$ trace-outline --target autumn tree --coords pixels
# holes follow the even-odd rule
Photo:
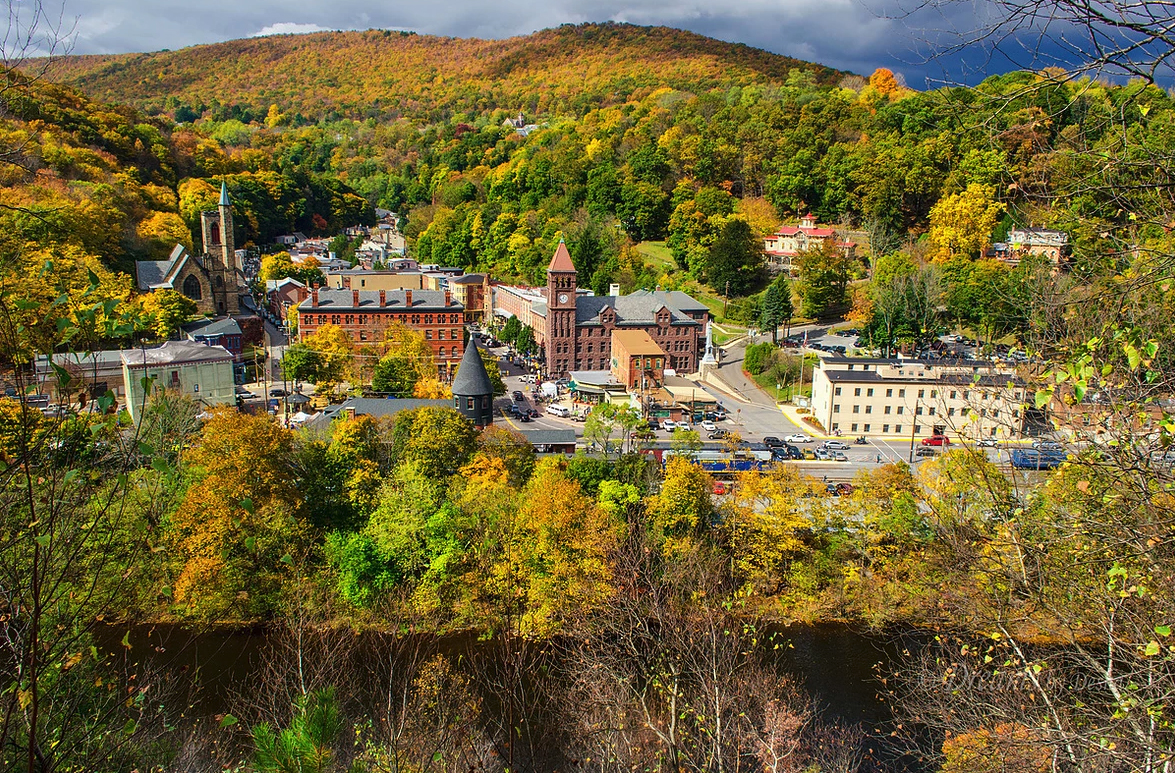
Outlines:
[[[437,379],[437,372],[433,351],[422,333],[399,323],[393,323],[385,330],[384,353],[374,368],[372,376],[372,388],[377,391],[403,396],[413,395],[418,382]]]
[[[711,495],[713,482],[710,476],[684,456],[674,454],[666,464],[664,478],[660,492],[648,499],[646,506],[650,519],[650,527],[666,556],[683,555],[695,549],[699,544],[698,540],[707,530],[713,507]]]
[[[818,317],[844,306],[847,300],[846,293],[853,261],[835,237],[823,241],[799,253],[795,260],[800,274],[798,289],[802,302],[802,311],[805,316]]]
[[[314,371],[316,383],[332,385],[339,382],[353,380],[356,376],[356,365],[353,339],[348,332],[336,325],[327,324],[320,327],[312,334],[303,338],[303,344],[318,355],[318,363]]]
[[[410,463],[417,465],[424,474],[439,478],[453,474],[469,459],[476,447],[477,431],[472,423],[452,408],[424,407],[397,414],[392,435],[391,457],[397,464]]]
[[[982,255],[984,250],[991,242],[991,236],[1005,209],[1005,204],[993,200],[994,189],[972,182],[965,190],[945,196],[931,209],[929,235],[933,259],[940,262],[957,255],[974,259]]]
[[[145,317],[144,321],[156,336],[163,339],[171,338],[181,326],[192,318],[198,310],[197,304],[185,296],[171,289],[155,290],[143,297],[141,305]]]
[[[221,407],[206,424],[198,444],[185,456],[193,477],[188,492],[172,520],[171,548],[176,572],[172,593],[178,613],[200,619],[254,618],[272,609],[291,555],[305,537],[292,462],[292,435],[265,416],[251,416]]]

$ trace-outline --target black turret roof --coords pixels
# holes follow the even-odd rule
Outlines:
[[[470,341],[465,351],[452,385],[452,393],[456,396],[492,396],[493,388],[477,347]]]

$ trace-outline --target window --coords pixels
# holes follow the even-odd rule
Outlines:
[[[963,392],[963,399],[970,399],[970,394],[969,390]]]
[[[997,409],[992,409],[992,414],[991,414],[993,418],[998,418],[999,414],[999,410]]]
[[[850,363],[847,368],[849,371],[853,371],[854,369],[854,364]]]
[[[867,414],[871,414],[872,405],[866,405],[865,408],[865,413]]]
[[[861,389],[859,388],[855,388],[854,391],[854,396],[858,396],[858,398],[861,394]]]
[[[915,424],[914,427],[914,434],[920,434],[921,432],[921,425]]]
[[[936,408],[932,406],[932,407],[929,408],[929,414],[930,416],[934,416],[936,411]]]
[[[930,394],[931,398],[937,398],[937,390],[932,389]]]
[[[903,426],[904,425],[895,425],[894,430],[894,432],[899,434],[902,432]]]
[[[839,404],[834,404],[832,408],[833,413],[839,413],[839,408],[840,408]]]
[[[869,388],[868,390],[867,388],[866,396],[871,397],[873,397],[874,393],[874,389],[873,388]]]
[[[956,409],[952,407],[948,409],[948,416],[954,416],[956,411]]]
[[[854,424],[851,424],[851,431],[855,433],[858,429],[858,425],[856,423],[852,423]]]
[[[886,397],[888,398],[893,396],[893,389],[889,387],[886,391]]]
[[[883,433],[888,433],[890,430],[890,425],[888,424],[884,424],[883,427]]]
[[[968,407],[965,407],[961,408],[961,415],[965,417],[969,415],[970,413],[970,408]]]
[[[899,390],[899,398],[904,398],[905,396],[905,389],[903,388]]]
[[[482,396],[481,401],[481,407],[483,410],[489,408],[489,396]]]
[[[898,406],[896,412],[898,415],[902,415],[904,412],[904,407],[902,406]]]
[[[467,410],[474,410],[474,398],[471,396],[466,398],[466,406]]]
[[[426,340],[433,340],[433,332],[430,328],[424,332],[426,333],[425,334]]]
[[[919,398],[923,398],[925,390],[923,389],[919,389],[917,393],[917,397]]]
[[[835,431],[839,429],[839,424],[837,423],[833,423],[832,426],[832,430]]]
[[[367,335],[366,331],[360,331],[360,340],[362,341],[366,341],[367,339]]]
[[[916,415],[923,415],[923,411],[924,411],[923,407],[919,405],[920,406],[916,406]]]
[[[858,405],[853,405],[852,408],[852,413],[857,414],[859,413],[860,406]]]
[[[949,394],[950,399],[956,399],[956,390],[951,390]]]
[[[866,432],[870,432],[871,426],[870,424],[864,424],[863,427],[863,431]]]
[[[834,390],[834,395],[837,396],[841,396],[842,391],[841,387],[836,387]]]

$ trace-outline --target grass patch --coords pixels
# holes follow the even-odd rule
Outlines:
[[[635,247],[636,251],[646,258],[647,262],[660,271],[672,271],[677,270],[676,262],[664,241],[648,241],[639,243]]]

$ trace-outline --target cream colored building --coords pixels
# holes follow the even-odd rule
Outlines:
[[[211,346],[191,341],[168,341],[158,348],[126,350],[121,353],[124,387],[128,409],[133,420],[138,421],[147,402],[146,387],[153,391],[164,390],[188,396],[198,403],[210,407],[218,405],[235,405],[236,400],[233,376],[233,355],[221,346]]]
[[[922,438],[944,433],[953,439],[1018,438],[1024,434],[1025,402],[1031,400],[1022,378],[1013,371],[987,362],[962,360],[936,361],[835,357],[823,357],[813,376],[812,414],[829,431],[851,436],[863,435],[884,438]]]
[[[377,290],[404,290],[437,289],[426,285],[424,274],[417,272],[374,271],[355,268],[327,274],[326,278],[330,289]]]

